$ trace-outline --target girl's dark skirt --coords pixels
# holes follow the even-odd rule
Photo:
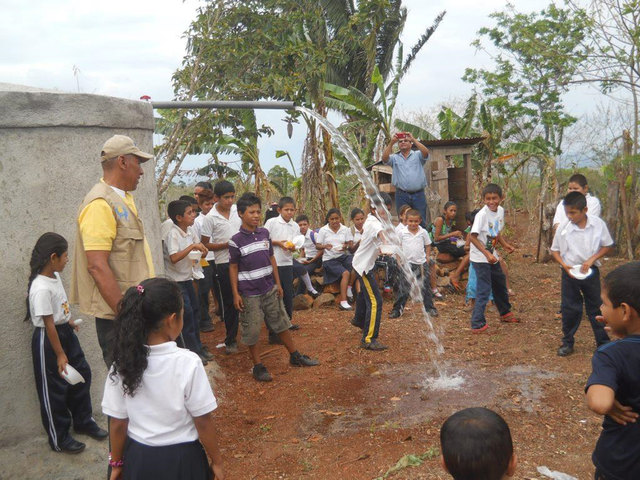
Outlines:
[[[124,452],[123,479],[128,480],[150,479],[157,480],[210,480],[214,477],[204,449],[198,440],[190,442],[158,447],[147,446],[128,437]]]
[[[323,260],[324,281],[325,285],[333,283],[340,280],[344,271],[351,271],[352,267],[352,261],[353,255],[341,255],[340,257],[324,261]]]
[[[438,250],[438,252],[443,253],[447,253],[457,258],[460,258],[465,256],[467,252],[465,251],[464,246],[459,247],[454,243],[450,241],[446,241],[442,242],[436,243],[434,245]]]

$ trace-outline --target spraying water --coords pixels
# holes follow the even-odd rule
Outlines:
[[[379,189],[373,181],[371,176],[340,131],[325,118],[313,111],[303,107],[296,107],[297,110],[313,118],[329,132],[335,145],[345,156],[349,163],[352,170],[359,180],[369,198],[377,200],[382,206],[386,215],[380,219],[384,227],[387,238],[391,240],[396,247],[396,255],[398,263],[410,285],[410,298],[421,306],[422,315],[427,327],[426,335],[436,348],[427,350],[429,357],[438,374],[437,378],[426,382],[431,386],[438,389],[459,388],[463,382],[463,378],[458,374],[448,376],[445,367],[440,360],[440,356],[444,351],[431,318],[422,302],[421,286],[411,270],[409,263],[400,246],[400,242],[395,229],[390,220],[391,215],[381,198]]]

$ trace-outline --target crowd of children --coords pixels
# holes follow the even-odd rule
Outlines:
[[[362,330],[360,347],[374,352],[389,348],[379,341],[383,299],[376,274],[380,265],[387,269],[385,283],[392,283],[396,296],[389,318],[402,317],[409,298],[411,276],[418,282],[422,307],[429,316],[438,316],[433,296],[440,295],[435,284],[435,261],[460,260],[449,281],[458,290],[463,271],[469,269],[466,298],[473,301],[470,326],[474,335],[489,329],[485,314],[488,303],[493,300],[503,323],[519,323],[511,307],[506,268],[497,247],[511,253],[515,249],[504,237],[503,191],[494,183],[482,189],[483,208],[466,213],[467,230],[456,227],[457,205],[448,201],[428,232],[421,225],[425,219],[414,209],[404,207],[396,230],[386,229],[392,199],[384,192],[369,199],[368,214],[356,207],[350,214],[352,226],[346,227],[339,209],[328,210],[324,225],[314,230],[305,214],[296,215],[295,199],[284,197],[270,207],[263,224],[261,199],[249,192],[237,199],[234,184],[222,179],[214,185],[203,182],[192,196],[169,202],[162,237],[166,278],[148,279],[126,291],[116,318],[113,364],[106,382],[102,406],[110,421],[112,478],[209,478],[212,469],[218,479],[224,477],[212,416],[217,404],[203,367],[214,356],[201,341],[200,334],[215,329],[210,310],[217,310],[225,327],[224,353],[238,353],[238,337],[248,348],[254,380],[265,382],[273,379],[260,357],[259,336],[265,322],[271,343],[283,344],[293,367],[314,367],[320,362],[298,351],[293,335],[293,296],[306,292],[315,298],[319,295],[310,277],[322,268],[324,285],[336,283],[339,310],[355,310],[351,323]],[[568,193],[558,205],[553,223],[554,235],[550,253],[561,268],[562,342],[556,353],[562,357],[572,354],[584,306],[598,346],[586,390],[589,409],[604,416],[603,430],[593,455],[597,478],[640,478],[639,444],[640,380],[640,261],[623,265],[606,276],[601,291],[600,260],[612,250],[613,240],[600,216],[600,202],[589,194],[586,178],[578,173],[569,179]],[[108,435],[91,417],[91,371],[78,342],[59,274],[67,262],[67,240],[51,232],[40,237],[32,253],[26,314],[35,324],[32,346],[35,377],[43,424],[52,449],[76,454],[86,447],[70,435],[70,429],[102,440]],[[499,479],[513,475],[517,463],[508,426],[498,414],[484,408],[470,408],[452,415],[441,428],[442,465],[455,478]],[[73,385],[65,379],[71,366],[85,381]],[[611,343],[609,333],[620,340]]]

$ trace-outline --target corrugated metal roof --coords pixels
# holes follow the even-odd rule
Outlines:
[[[477,144],[486,138],[482,136],[480,137],[465,138],[449,139],[427,140],[418,140],[427,147],[436,147],[459,146],[471,146]]]

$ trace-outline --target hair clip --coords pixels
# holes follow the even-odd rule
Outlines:
[[[145,290],[143,286],[140,284],[136,286],[137,291],[139,295],[141,295],[143,294]]]

